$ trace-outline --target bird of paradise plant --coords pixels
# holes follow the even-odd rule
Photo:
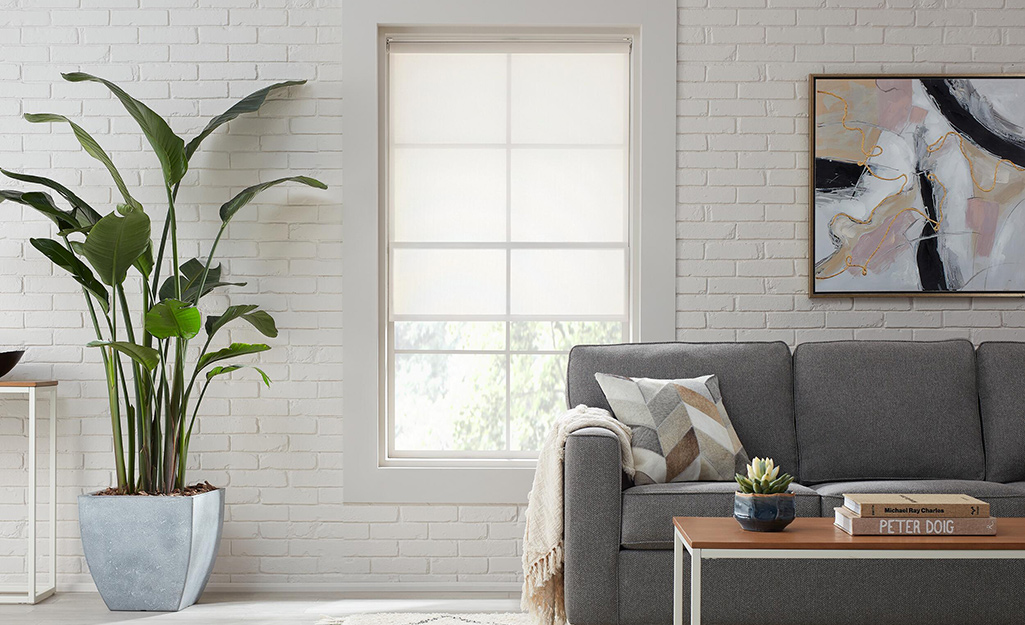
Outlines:
[[[271,349],[265,344],[232,343],[219,349],[212,349],[213,337],[227,324],[241,318],[269,339],[278,335],[273,317],[255,304],[231,305],[219,314],[203,316],[197,306],[201,298],[217,288],[244,284],[225,281],[220,265],[214,265],[215,251],[232,218],[263,190],[289,181],[325,190],[327,185],[308,176],[292,176],[264,182],[245,189],[219,207],[220,226],[205,258],[179,259],[176,200],[190,161],[204,139],[221,126],[243,114],[257,111],[272,91],[306,83],[300,80],[278,83],[252,93],[213,119],[188,144],[172,131],[166,120],[112,82],[84,73],[61,74],[69,82],[96,82],[108,88],[138,124],[161,165],[167,208],[159,240],[152,239],[150,214],[131,192],[109,155],[89,133],[65,116],[48,113],[24,115],[31,123],[66,123],[86,153],[104,165],[123,201],[105,216],[61,183],[44,177],[0,169],[6,177],[52,190],[71,207],[62,209],[47,191],[0,190],[0,202],[6,200],[28,206],[55,222],[58,238],[32,238],[29,243],[81,285],[96,338],[87,345],[98,349],[104,368],[113,438],[118,494],[166,494],[185,487],[186,460],[194,425],[209,384],[215,377],[232,373],[249,365],[221,363]],[[131,279],[141,282],[141,303],[133,311],[126,296],[125,283]],[[188,358],[190,342],[198,337],[205,330],[201,348],[193,361]],[[170,275],[160,280],[169,246]],[[261,369],[253,367],[268,386],[271,380]]]

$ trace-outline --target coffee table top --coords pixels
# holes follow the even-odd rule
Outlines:
[[[57,386],[59,382],[51,380],[0,380],[0,387],[14,387],[21,388],[44,387]]]
[[[673,517],[674,527],[688,547],[699,549],[765,549],[868,550],[1025,550],[1025,518],[1001,518],[997,520],[997,534],[993,536],[852,536],[835,526],[832,518],[797,518],[783,532],[751,532],[743,530],[733,517]]]

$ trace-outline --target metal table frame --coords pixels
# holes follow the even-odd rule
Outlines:
[[[56,590],[57,546],[57,525],[56,510],[57,492],[56,469],[57,459],[56,446],[57,382],[5,382],[0,387],[0,395],[25,395],[28,400],[28,424],[29,428],[28,469],[29,473],[28,494],[28,522],[27,583],[25,587],[0,588],[0,604],[34,604],[54,594]],[[41,394],[49,403],[49,564],[48,581],[43,588],[37,588],[37,560],[36,547],[38,518],[36,509],[38,464],[36,451],[37,441],[37,400]]]
[[[683,590],[682,579],[685,551],[691,555],[690,605],[690,625],[701,625],[701,566],[703,560],[712,559],[923,559],[1025,559],[1025,550],[900,549],[742,549],[709,549],[693,548],[687,544],[679,530],[674,527],[674,625],[683,625]]]

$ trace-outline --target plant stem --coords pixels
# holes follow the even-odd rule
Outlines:
[[[165,220],[164,224],[157,256],[154,265],[154,273],[152,285],[152,297],[155,301],[158,295],[160,271],[166,246],[170,223],[170,212]],[[180,185],[180,180],[175,186],[170,195],[172,201],[176,199]]]
[[[124,494],[127,490],[127,480],[121,423],[120,419],[119,392],[117,386],[116,352],[112,347],[108,347],[109,351],[106,366],[106,372],[108,391],[108,397],[111,416],[114,444],[115,461],[119,492]],[[111,341],[117,341],[116,322],[116,311],[117,301],[113,297],[110,304],[110,313],[107,318]]]
[[[169,229],[172,248],[172,271],[174,279],[175,295],[176,299],[181,299],[181,287],[178,244],[177,237],[176,212],[173,193],[171,189],[165,185],[165,189],[167,193],[168,207],[168,215],[165,224]]]
[[[222,222],[222,224],[211,247],[207,262],[205,264],[202,276],[198,284],[199,288],[196,294],[196,304],[198,305],[199,300],[202,296],[216,249],[221,238],[224,233],[227,226],[227,222]]]
[[[137,423],[141,417],[143,409],[143,368],[136,362],[132,360],[133,380],[136,401],[133,409],[130,403],[130,398],[120,358],[118,356],[118,366],[122,379],[122,383],[128,415],[128,473],[129,487],[132,492],[136,490],[135,469],[135,462],[138,452],[137,443]],[[122,285],[116,285],[115,289],[121,304],[121,309],[128,338],[132,343],[136,342],[134,329],[126,296]],[[145,440],[143,436],[143,428],[139,425],[138,429],[139,435],[138,440],[145,448]],[[140,474],[145,473],[144,464],[140,457]]]
[[[136,364],[135,372],[136,376],[137,410],[136,415],[139,434],[139,467],[140,488],[145,491],[149,490],[152,482],[151,477],[152,467],[149,425],[150,419],[150,401],[152,397],[152,372],[143,373],[141,368]],[[145,277],[143,277],[142,286],[143,309],[142,314],[143,344],[148,347],[152,345],[152,336],[145,328],[145,314],[149,308],[149,294]],[[143,374],[143,379],[139,379],[139,373]]]

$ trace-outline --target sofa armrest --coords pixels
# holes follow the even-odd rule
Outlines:
[[[565,601],[568,620],[575,625],[617,625],[619,620],[618,607],[618,569],[621,532],[623,469],[618,438],[610,431],[600,428],[585,428],[571,433],[566,442],[564,469],[564,506],[565,562],[564,573]]]

